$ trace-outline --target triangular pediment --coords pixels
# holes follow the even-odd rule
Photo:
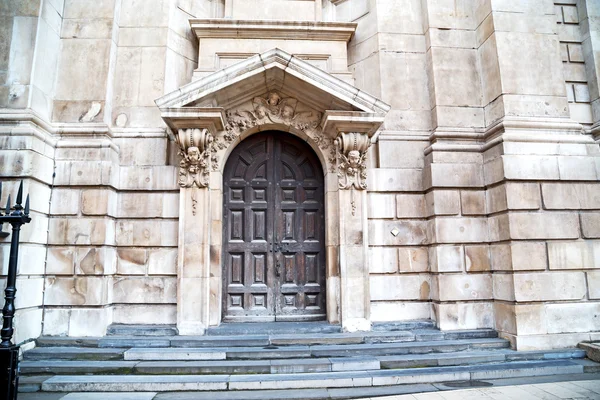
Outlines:
[[[308,63],[279,49],[274,49],[245,60],[186,85],[156,100],[156,104],[162,109],[169,109],[186,107],[220,107],[224,109],[231,109],[249,101],[256,97],[275,90],[284,96],[299,99],[310,108],[322,111],[328,110],[353,111],[381,114],[385,115],[390,108],[388,104]]]

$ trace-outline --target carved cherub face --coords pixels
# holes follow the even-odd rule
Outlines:
[[[280,97],[277,93],[273,92],[269,93],[267,101],[270,106],[276,106],[279,102],[281,98]]]
[[[282,114],[282,118],[286,119],[290,119],[293,117],[294,111],[292,107],[288,105],[287,105],[283,107]]]
[[[266,117],[267,113],[267,112],[266,108],[262,105],[258,105],[256,109],[256,114],[259,119],[262,119]]]
[[[349,164],[353,167],[355,167],[359,164],[360,160],[360,152],[356,150],[351,150],[348,154],[348,160]]]
[[[200,158],[200,152],[198,147],[192,146],[188,148],[187,153],[189,159],[191,163],[195,163],[199,162]]]

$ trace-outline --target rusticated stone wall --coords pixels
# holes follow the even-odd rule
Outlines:
[[[293,16],[277,0],[229,1],[188,0],[0,1],[0,71],[0,178],[5,182],[0,207],[22,178],[32,199],[33,222],[23,230],[18,283],[16,341],[23,342],[43,334],[99,336],[110,323],[175,323],[177,318],[177,261],[180,209],[176,148],[169,140],[155,100],[189,82],[277,45],[392,105],[368,159],[368,215],[370,320],[385,321],[431,318],[443,329],[495,328],[519,349],[573,346],[581,340],[596,339],[600,329],[600,192],[599,103],[600,42],[598,34],[599,5],[593,0],[492,0],[452,2],[433,0],[381,0],[303,1]],[[257,10],[277,21],[300,19],[357,23],[351,42],[306,39],[211,38],[199,45],[187,19],[256,16]],[[6,274],[8,239],[0,242],[0,260]],[[219,318],[217,309],[212,309],[212,321]]]

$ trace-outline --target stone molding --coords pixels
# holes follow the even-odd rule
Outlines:
[[[469,128],[448,128],[440,127],[433,131],[429,137],[430,144],[424,151],[426,155],[434,151],[452,151],[483,152],[503,141],[545,143],[573,143],[594,144],[594,138],[592,134],[585,131],[582,125],[570,119],[550,118],[537,118],[507,117],[502,119],[485,129]]]
[[[207,38],[265,39],[321,40],[348,42],[352,37],[357,27],[357,23],[313,21],[286,21],[264,20],[235,20],[234,19],[190,19],[189,22],[192,30],[196,35],[198,39]]]

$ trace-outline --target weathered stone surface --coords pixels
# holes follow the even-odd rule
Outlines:
[[[537,273],[520,273],[514,275],[515,299],[522,302],[534,301],[573,300],[580,300],[584,298],[586,294],[586,290],[585,277],[583,272],[557,272],[549,273],[539,272]]]
[[[371,300],[412,300],[417,299],[424,300],[428,300],[430,295],[430,278],[426,275],[405,275],[384,276],[374,275],[370,277],[371,293]]]
[[[408,248],[402,247],[398,249],[398,264],[400,272],[427,272],[429,269],[429,264],[428,253],[427,248]]]
[[[432,272],[457,272],[464,271],[464,251],[463,246],[437,246],[433,247],[430,247],[429,258]]]
[[[579,219],[577,214],[567,213],[511,213],[509,216],[511,239],[575,239],[579,237]]]
[[[572,269],[591,269],[600,267],[600,242],[587,240],[586,241],[566,242],[548,242],[548,249],[549,267],[551,270]]]
[[[491,274],[476,274],[460,275],[448,274],[434,276],[432,280],[432,299],[436,300],[445,301],[478,300],[493,299],[492,286]]]

